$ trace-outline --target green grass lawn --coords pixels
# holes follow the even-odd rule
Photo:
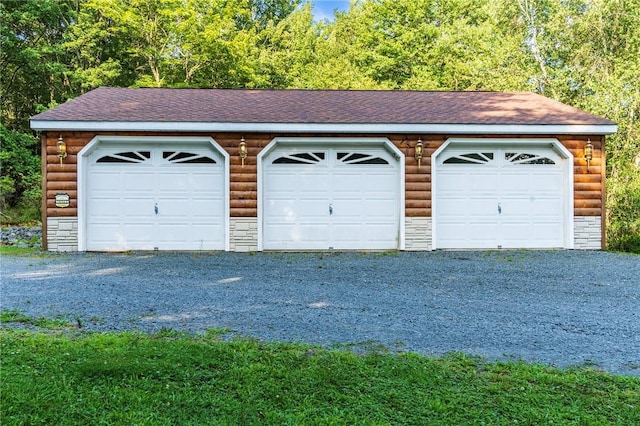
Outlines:
[[[218,332],[195,336],[166,332],[151,335],[128,333],[90,333],[54,326],[42,332],[0,329],[1,357],[1,425],[34,424],[76,425],[103,424],[142,425],[259,424],[414,424],[535,425],[539,424],[624,425],[640,424],[640,379],[611,375],[585,368],[560,371],[546,366],[517,363],[492,363],[460,354],[437,358],[375,351],[364,354],[341,350],[329,350],[307,345],[266,343],[248,339],[222,340]]]

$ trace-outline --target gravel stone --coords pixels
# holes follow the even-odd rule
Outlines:
[[[509,251],[463,252],[428,252],[340,253],[158,253],[107,254],[85,253],[49,254],[33,257],[3,256],[0,309],[22,310],[27,316],[54,318],[62,316],[88,330],[153,332],[166,328],[198,333],[214,328],[234,330],[231,335],[251,336],[266,341],[298,341],[323,345],[365,349],[382,346],[392,351],[439,355],[451,352],[463,352],[493,360],[513,359],[550,364],[559,367],[586,365],[619,374],[640,376],[640,256],[593,251]]]

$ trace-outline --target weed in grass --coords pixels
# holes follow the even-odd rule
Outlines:
[[[38,247],[21,247],[9,245],[0,245],[0,255],[15,256],[38,257],[43,257],[52,256],[47,252]]]
[[[21,324],[46,329],[58,329],[71,327],[72,323],[68,320],[68,316],[64,315],[59,315],[52,319],[44,318],[46,317],[35,318],[24,315],[22,310],[9,310],[5,309],[5,310],[0,311],[0,323],[5,324]]]
[[[366,341],[351,343],[343,343],[331,345],[335,349],[351,351],[355,353],[363,354],[379,352],[384,353],[390,353],[390,348],[383,344],[377,341],[373,340],[366,340]]]
[[[393,257],[397,257],[400,255],[400,251],[396,250],[387,250],[385,251],[377,252],[376,251],[374,256],[377,257],[387,257],[391,256]]]
[[[236,331],[232,329],[228,328],[211,328],[206,330],[203,334],[203,336],[207,339],[216,340],[220,340],[226,335],[228,335],[236,333]]]

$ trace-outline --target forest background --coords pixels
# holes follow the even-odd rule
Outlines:
[[[0,205],[3,223],[26,222],[40,218],[40,142],[29,126],[29,117],[99,86],[132,87],[366,89],[531,91],[618,122],[619,131],[607,138],[607,237],[609,249],[640,252],[640,0],[354,0],[346,12],[336,11],[333,20],[315,21],[310,2],[303,0],[1,0],[0,5],[0,70],[1,146]]]

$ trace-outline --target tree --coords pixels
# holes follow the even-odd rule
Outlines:
[[[3,0],[0,4],[0,31],[1,35],[0,44],[1,112],[4,125],[11,129],[19,129],[25,132],[29,131],[28,118],[37,110],[61,102],[74,95],[69,78],[68,59],[63,48],[64,36],[69,27],[73,22],[78,4],[72,0]]]

